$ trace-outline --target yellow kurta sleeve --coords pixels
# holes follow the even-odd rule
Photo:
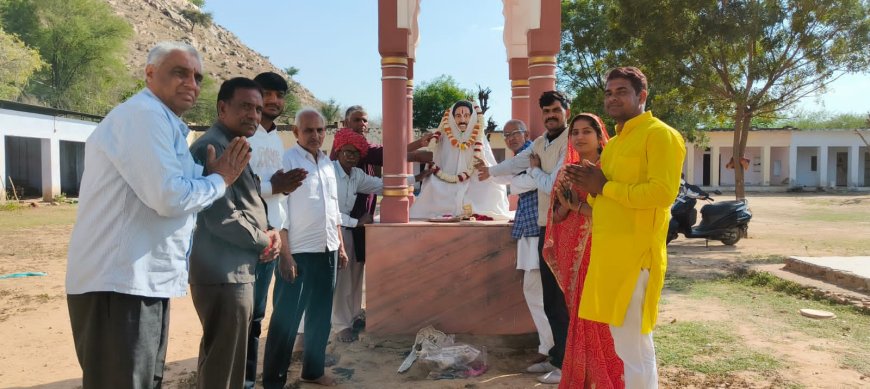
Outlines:
[[[681,136],[670,131],[656,131],[649,135],[646,149],[648,158],[640,163],[646,163],[647,180],[645,182],[631,183],[612,181],[608,181],[603,188],[602,195],[612,199],[627,208],[642,209],[670,207],[677,195],[685,152],[684,142]],[[682,152],[674,152],[678,149]]]

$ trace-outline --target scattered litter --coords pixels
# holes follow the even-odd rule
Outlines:
[[[483,374],[488,370],[486,348],[480,350],[468,344],[454,342],[454,335],[448,335],[435,329],[431,325],[419,330],[409,355],[403,362],[398,371],[402,373],[408,370],[415,361],[419,359],[422,366],[429,371],[428,378],[436,380],[475,377]]]
[[[346,381],[347,381],[351,380],[355,372],[355,369],[350,368],[334,367],[332,370],[335,375],[341,378]]]
[[[0,275],[0,279],[19,278],[34,276],[45,276],[48,274],[44,272],[21,272],[19,273],[12,273],[8,274]]]
[[[813,309],[800,309],[801,315],[811,318],[820,319],[826,319],[835,318],[836,316],[834,313],[826,311]]]

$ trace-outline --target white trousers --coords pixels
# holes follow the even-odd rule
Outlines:
[[[524,296],[539,336],[539,343],[538,354],[547,355],[549,351],[554,345],[554,341],[552,331],[544,311],[543,296],[540,269],[524,270],[523,288]]]
[[[623,362],[624,368],[625,388],[630,389],[654,389],[658,387],[657,366],[652,332],[645,334],[641,334],[643,304],[650,273],[647,269],[641,271],[637,282],[622,326],[610,326],[616,352]]]
[[[333,297],[332,328],[336,332],[346,329],[351,328],[354,318],[362,313],[362,297],[364,278],[364,263],[357,262],[354,252],[353,238],[351,231],[342,229],[345,251],[348,257],[348,265],[345,269],[341,269],[337,271],[335,292]]]

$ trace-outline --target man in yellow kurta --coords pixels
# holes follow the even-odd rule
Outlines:
[[[581,318],[610,324],[616,350],[624,363],[626,388],[657,388],[657,373],[652,331],[655,324],[667,262],[665,239],[670,216],[669,209],[677,194],[685,151],[684,139],[677,131],[644,110],[647,94],[647,79],[638,68],[624,67],[611,70],[606,77],[605,106],[606,113],[616,120],[616,137],[612,138],[602,152],[600,170],[591,165],[569,167],[567,174],[570,179],[590,193],[589,203],[593,205],[592,253],[579,310]]]

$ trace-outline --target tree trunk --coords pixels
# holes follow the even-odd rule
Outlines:
[[[742,164],[742,159],[745,153],[745,148],[751,121],[751,115],[746,112],[745,108],[738,108],[735,117],[732,163],[734,168],[735,188],[735,194],[736,200],[741,200],[745,199],[745,189],[744,172]]]

